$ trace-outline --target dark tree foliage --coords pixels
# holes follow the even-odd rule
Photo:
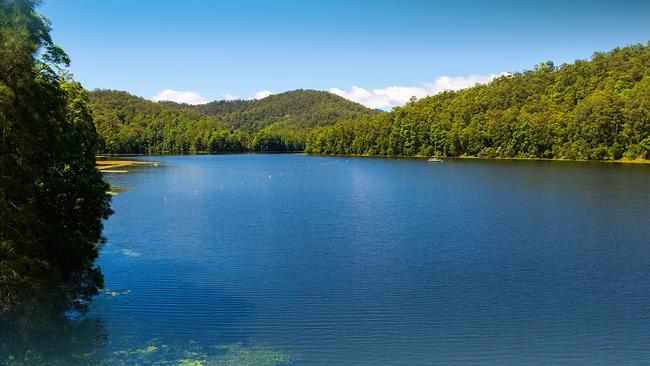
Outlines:
[[[46,303],[51,306],[62,305],[94,295],[104,282],[100,272],[94,265],[101,239],[102,220],[110,214],[108,187],[95,167],[97,136],[85,92],[79,84],[70,80],[61,68],[69,64],[68,56],[51,41],[49,22],[33,10],[37,0],[0,0],[0,127],[2,135],[0,145],[0,320],[8,314],[19,315],[36,309],[30,305]]]
[[[556,67],[550,62],[543,63],[531,70],[501,77],[486,85],[480,85],[457,92],[447,92],[412,102],[389,113],[341,122],[335,125],[314,129],[307,138],[306,152],[316,154],[342,154],[396,156],[471,156],[500,158],[544,158],[601,160],[650,158],[650,46],[637,45],[595,54],[590,61],[581,61]]]
[[[94,112],[95,121],[100,138],[100,151],[111,153],[186,152],[303,151],[307,132],[315,126],[331,125],[342,120],[375,115],[374,111],[330,93],[310,90],[298,90],[275,95],[258,100],[218,101],[196,106],[166,102],[155,103],[120,91],[96,90],[89,93]]]

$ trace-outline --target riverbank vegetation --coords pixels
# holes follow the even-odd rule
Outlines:
[[[96,90],[89,93],[97,128],[100,135],[99,150],[105,153],[158,153],[162,152],[179,153],[197,152],[300,151],[304,150],[306,137],[311,129],[318,126],[330,125],[343,120],[374,116],[377,112],[330,93],[311,90],[297,90],[274,95],[258,100],[217,101],[197,106],[167,102],[156,103],[120,91],[106,90]]]
[[[0,323],[9,319],[25,319],[36,323],[39,313],[36,309],[45,304],[48,310],[60,305],[83,304],[84,300],[97,293],[103,282],[101,273],[94,263],[101,242],[102,222],[110,213],[108,187],[95,167],[97,136],[86,92],[65,73],[70,58],[51,40],[49,22],[34,10],[35,0],[0,1],[0,128],[2,135],[0,146]]]
[[[306,153],[327,154],[385,156],[419,156],[509,158],[539,158],[589,160],[646,159],[650,157],[650,45],[635,45],[595,54],[591,59],[557,67],[551,62],[542,63],[531,70],[502,76],[487,84],[455,92],[447,92],[411,102],[388,113],[344,121],[331,126],[315,128],[309,135],[306,142]]]

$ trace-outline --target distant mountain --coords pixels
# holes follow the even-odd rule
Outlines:
[[[173,103],[167,103],[167,105],[188,111],[195,111],[209,117],[217,117],[226,121],[228,127],[254,132],[270,127],[275,128],[287,128],[297,130],[304,130],[319,126],[331,125],[339,121],[374,115],[376,112],[363,106],[331,93],[317,90],[303,90],[299,89],[269,96],[262,99],[252,100],[216,101],[201,105],[192,106]]]
[[[315,127],[332,125],[341,121],[374,116],[377,112],[338,96],[327,92],[311,90],[298,90],[277,94],[257,100],[216,101],[202,105],[191,105],[168,102],[153,102],[122,91],[106,90],[96,90],[88,93],[94,111],[96,126],[101,138],[101,151],[115,153],[141,153],[155,151],[173,151],[177,152],[196,151],[270,151],[303,150],[306,133]]]

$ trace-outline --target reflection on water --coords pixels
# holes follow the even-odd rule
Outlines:
[[[108,343],[108,336],[102,320],[95,318],[72,319],[60,311],[50,312],[45,315],[44,310],[40,310],[40,314],[30,312],[24,315],[22,319],[11,319],[9,323],[4,323],[0,333],[0,364],[5,365],[82,365],[97,361],[99,355]]]
[[[70,314],[63,316],[53,314],[48,318],[41,317],[37,323],[25,320],[11,328],[5,326],[0,332],[0,364],[10,366],[17,365],[88,365],[92,364],[111,365],[130,365],[134,364],[155,365],[165,365],[268,366],[291,363],[295,358],[268,346],[245,346],[241,344],[221,344],[207,347],[196,341],[180,342],[166,344],[160,339],[152,339],[138,346],[134,345],[130,348],[118,349],[110,347],[106,330],[101,320]],[[120,293],[108,290],[107,295],[115,297],[129,292]]]

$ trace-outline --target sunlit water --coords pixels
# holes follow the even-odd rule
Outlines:
[[[106,290],[95,299],[86,318],[98,321],[102,341],[82,352],[90,359],[109,364],[204,362],[216,364],[369,365],[638,365],[650,362],[650,166],[555,162],[455,161],[434,164],[419,160],[316,157],[297,155],[225,155],[146,158],[160,162],[160,167],[136,167],[131,173],[106,175],[111,184],[131,188],[113,199],[114,214],[105,225],[106,242],[99,261],[106,280]]]

